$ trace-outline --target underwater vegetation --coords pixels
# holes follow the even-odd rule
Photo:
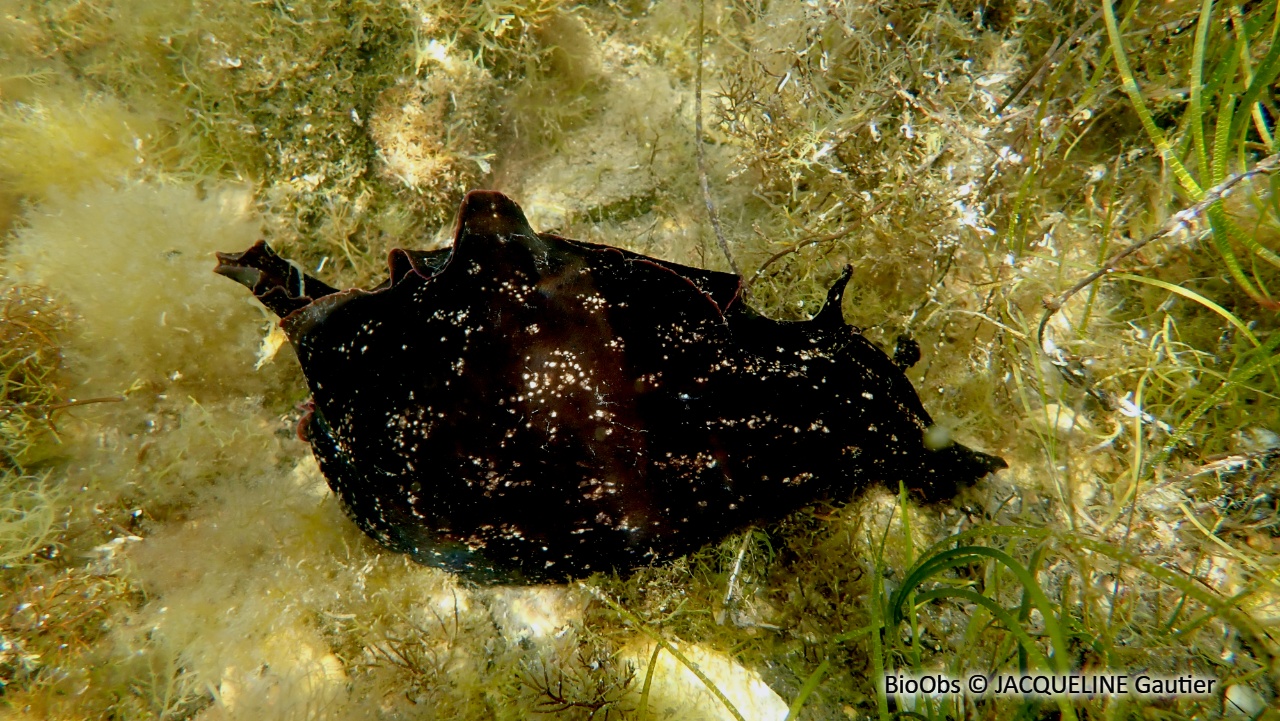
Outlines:
[[[36,465],[49,420],[60,406],[60,377],[59,335],[67,320],[63,312],[40,287],[12,285],[5,288],[0,296],[0,365],[5,371],[0,391],[0,552],[0,562],[7,565],[21,562],[43,545],[52,529],[55,511],[52,493],[43,474],[27,471],[28,467]]]
[[[1280,337],[1275,290],[1280,277],[1275,119],[1280,113],[1280,10],[1275,3],[989,0],[759,3],[296,0],[288,3],[0,0],[0,715],[14,719],[627,718],[1275,718],[1280,610]],[[479,586],[387,551],[351,524],[296,431],[306,386],[275,319],[242,290],[209,272],[214,252],[264,241],[306,273],[339,287],[373,287],[393,247],[441,253],[451,238],[435,235],[472,187],[495,187],[519,201],[534,228],[714,273],[736,259],[753,309],[779,322],[812,319],[847,265],[844,317],[883,349],[905,334],[920,342],[922,361],[902,371],[945,436],[1003,457],[1010,467],[932,506],[895,487],[815,503],[662,564],[556,587]],[[1209,675],[1220,680],[1209,697],[886,697],[882,675],[1019,670]]]

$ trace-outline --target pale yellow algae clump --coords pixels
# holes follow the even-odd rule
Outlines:
[[[194,681],[212,690],[216,702],[205,715],[205,719],[312,718],[319,709],[335,710],[346,694],[346,672],[321,635],[315,616],[341,603],[339,590],[350,590],[348,585],[334,579],[345,575],[338,559],[349,536],[329,530],[342,525],[339,511],[328,498],[307,492],[313,483],[323,483],[309,458],[290,479],[270,469],[276,453],[246,439],[234,437],[265,471],[240,470],[222,474],[217,484],[199,493],[195,504],[181,516],[128,549],[130,577],[147,589],[151,601],[137,612],[118,636],[125,645],[178,658]]]
[[[0,180],[7,190],[30,197],[42,198],[55,188],[64,191],[130,175],[145,164],[159,134],[156,118],[134,112],[111,96],[64,99],[53,93],[45,93],[43,97],[27,102],[0,106]]]
[[[54,194],[27,216],[27,225],[17,231],[7,257],[14,277],[49,286],[82,320],[67,353],[84,386],[74,392],[119,393],[140,382],[161,387],[180,380],[186,388],[206,386],[254,387],[254,352],[263,323],[261,312],[210,270],[215,249],[247,247],[259,237],[259,222],[251,211],[249,193],[227,190],[200,197],[194,188],[157,184],[133,184],[118,188],[98,186],[70,196]]]

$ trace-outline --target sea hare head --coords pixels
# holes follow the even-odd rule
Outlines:
[[[533,582],[628,570],[690,551],[754,522],[769,522],[819,498],[845,499],[868,482],[905,485],[925,500],[939,500],[1005,463],[957,444],[931,449],[923,441],[931,421],[902,370],[919,354],[908,348],[892,359],[842,320],[840,302],[849,271],[833,285],[825,308],[811,321],[778,323],[742,304],[737,276],[692,268],[612,248],[534,232],[517,205],[499,192],[475,191],[462,202],[453,247],[435,251],[392,250],[389,279],[373,290],[334,290],[260,244],[238,255],[220,254],[217,271],[245,285],[281,319],[306,376],[315,403],[304,430],[328,482],[361,528],[385,546],[479,581]]]

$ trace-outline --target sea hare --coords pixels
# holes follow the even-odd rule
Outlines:
[[[453,247],[434,251],[392,250],[389,279],[372,290],[335,290],[276,254],[262,241],[241,254],[219,254],[218,272],[245,285],[281,319],[314,396],[300,427],[331,486],[362,530],[390,549],[481,582],[533,583],[581,577],[596,571],[627,571],[699,548],[749,524],[772,521],[820,498],[843,500],[875,480],[896,489],[900,480],[924,501],[940,500],[1005,463],[957,444],[929,448],[924,436],[932,421],[902,370],[920,356],[915,344],[901,344],[893,360],[842,319],[841,301],[851,270],[836,280],[821,311],[808,322],[780,322],[764,317],[744,304],[737,275],[701,270],[610,247],[534,232],[517,204],[498,192],[474,191],[460,206]]]

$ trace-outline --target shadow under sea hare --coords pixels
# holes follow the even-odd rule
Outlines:
[[[373,290],[330,288],[260,242],[241,254],[219,254],[218,272],[247,286],[281,319],[313,394],[313,407],[300,426],[332,488],[363,531],[390,549],[481,582],[553,582],[613,569],[620,572],[686,553],[752,523],[773,521],[819,498],[844,499],[873,480],[896,488],[899,480],[925,501],[940,500],[1005,464],[1001,459],[955,444],[930,449],[923,435],[932,422],[902,369],[919,358],[914,344],[901,346],[893,360],[843,320],[840,301],[851,271],[846,268],[814,319],[797,323],[769,320],[744,304],[737,275],[696,269],[613,248],[534,232],[516,203],[498,192],[474,191],[461,204],[453,247],[432,251],[392,250],[389,279]]]

